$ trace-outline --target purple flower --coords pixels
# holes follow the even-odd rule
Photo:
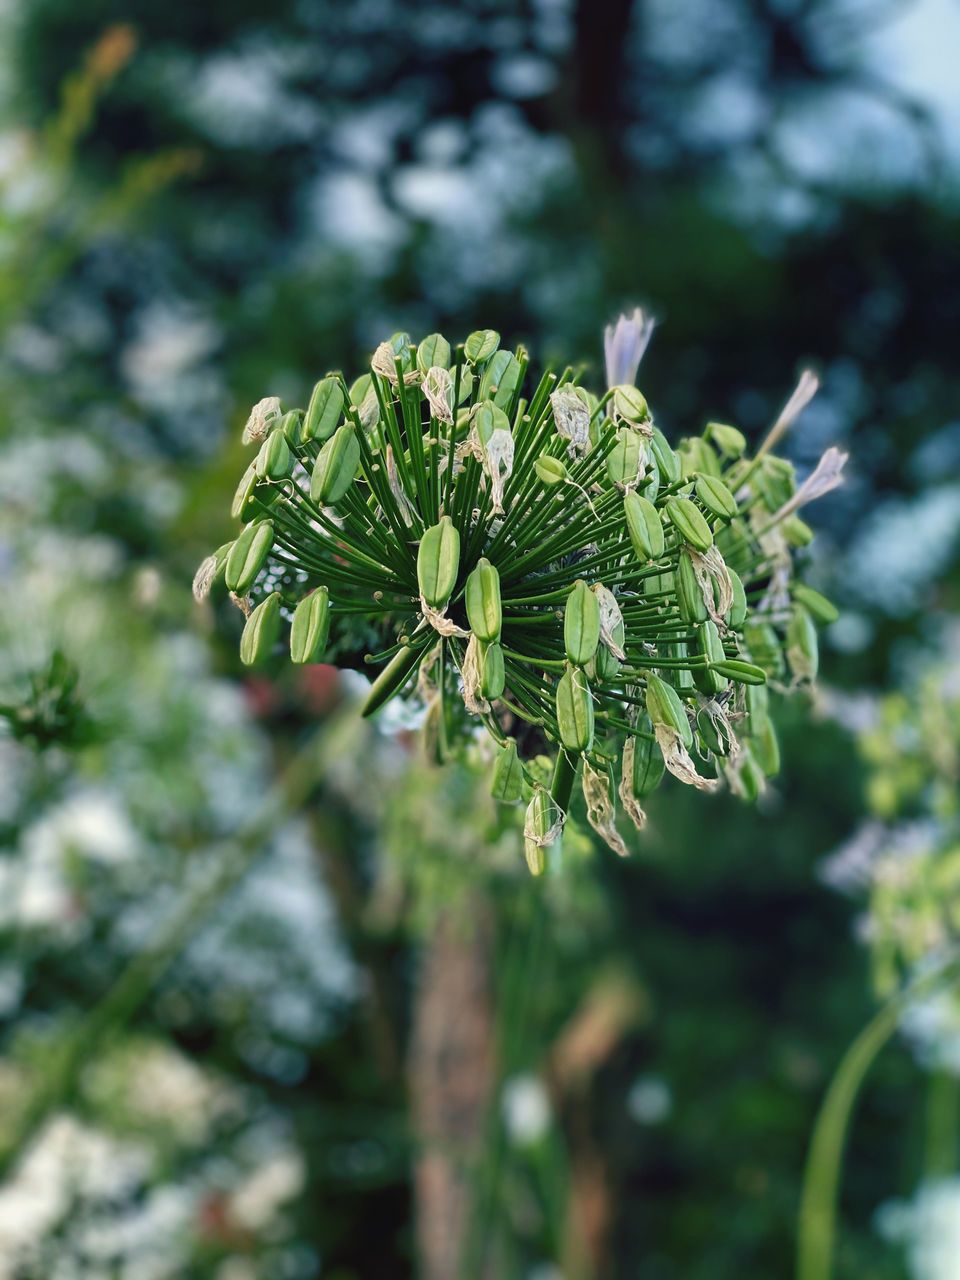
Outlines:
[[[652,335],[656,320],[637,306],[630,315],[621,314],[615,325],[608,325],[604,331],[606,378],[608,387],[620,385],[635,385],[638,366]]]

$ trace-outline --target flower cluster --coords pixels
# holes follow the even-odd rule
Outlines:
[[[581,385],[572,370],[548,371],[527,390],[527,353],[503,349],[494,330],[476,331],[455,349],[438,333],[415,343],[403,332],[378,346],[368,371],[349,386],[338,373],[319,380],[305,409],[284,409],[275,397],[257,403],[243,435],[259,447],[236,492],[233,509],[244,530],[200,565],[194,591],[202,597],[221,574],[246,617],[240,655],[247,664],[271,657],[286,629],[292,661],[379,666],[364,710],[371,714],[393,697],[414,696],[427,704],[424,731],[430,753],[443,760],[457,739],[483,726],[499,746],[492,791],[503,803],[527,802],[524,832],[529,866],[539,873],[560,836],[579,771],[591,823],[619,853],[627,850],[614,825],[616,797],[639,828],[645,820],[641,802],[667,771],[706,791],[722,783],[752,800],[778,768],[778,748],[767,705],[769,684],[810,682],[818,669],[816,623],[836,616],[829,601],[793,580],[794,552],[812,537],[796,510],[838,483],[844,457],[834,448],[799,489],[792,468],[772,448],[817,388],[806,374],[765,442],[751,459],[739,429],[715,422],[672,448],[632,380],[650,334],[651,322],[638,311],[607,332],[608,389],[599,395]]]

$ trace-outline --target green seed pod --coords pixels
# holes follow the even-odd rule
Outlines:
[[[624,513],[628,532],[635,555],[642,564],[663,556],[664,548],[664,536],[662,523],[659,513],[651,501],[630,489],[624,496]]]
[[[225,572],[225,579],[228,589],[241,596],[246,595],[267,559],[274,542],[274,527],[271,521],[261,520],[246,527],[235,541],[227,557]]]
[[[446,606],[455,586],[459,569],[460,545],[460,536],[450,517],[445,515],[438,524],[427,529],[421,538],[417,559],[418,582],[423,599],[431,608],[440,610]]]
[[[323,445],[312,472],[310,494],[312,500],[322,505],[334,505],[346,495],[357,476],[361,454],[354,426],[348,423],[338,428],[332,437]]]
[[[255,461],[248,465],[238,485],[233,498],[231,508],[231,517],[246,520],[250,518],[250,510],[255,504],[251,502],[252,494],[258,480]]]
[[[699,653],[711,664],[723,663],[725,659],[723,645],[717,628],[712,620],[708,619],[697,626],[697,645]],[[715,665],[704,667],[693,667],[693,678],[696,685],[702,692],[712,695],[720,694],[726,686],[727,682],[718,672]]]
[[[481,558],[467,579],[465,586],[465,605],[470,628],[481,642],[499,641],[502,621],[502,614],[499,571],[485,558]]]
[[[759,733],[752,737],[750,745],[756,760],[764,775],[769,778],[779,774],[781,757],[778,739],[774,725],[768,716],[762,716]]]
[[[361,715],[367,717],[373,714],[400,691],[425,654],[423,649],[403,646],[374,680],[367,698],[361,710]]]
[[[510,406],[515,392],[519,384],[522,372],[522,367],[514,355],[506,350],[497,350],[489,360],[482,375],[479,392],[479,399],[492,399],[497,406],[505,410]]]
[[[764,789],[763,771],[758,764],[749,746],[744,745],[739,763],[739,776],[741,785],[743,789],[743,798],[749,803],[755,803]]]
[[[700,737],[705,747],[716,756],[725,757],[729,755],[733,744],[733,735],[728,723],[724,721],[711,716],[707,708],[703,707],[698,711],[696,719],[697,727]]]
[[[682,475],[684,479],[692,478],[698,474],[719,479],[721,472],[719,460],[713,448],[701,437],[693,437],[681,441],[677,451],[680,458]]]
[[[639,800],[652,793],[659,786],[665,771],[665,765],[662,753],[656,741],[651,737],[635,736],[634,747],[632,782],[632,794]],[[648,715],[641,713],[637,725],[638,733],[653,735],[652,723]]]
[[[575,665],[583,666],[593,658],[597,651],[600,634],[600,618],[599,605],[596,597],[583,580],[579,579],[575,583],[567,598],[564,615],[564,640],[567,659]]]
[[[706,426],[704,434],[725,456],[732,458],[739,458],[746,449],[746,439],[742,432],[732,426],[710,421]]]
[[[301,430],[304,416],[302,410],[296,409],[285,414],[281,420],[278,428],[282,433],[288,444],[292,448],[299,446],[302,440]]]
[[[794,548],[807,546],[813,541],[814,533],[812,528],[798,516],[792,515],[780,521],[780,528],[787,543]]]
[[[242,663],[249,666],[257,664],[269,656],[279,636],[281,619],[280,610],[281,597],[279,592],[273,592],[254,609],[246,621],[240,641],[240,655]]]
[[[523,771],[518,755],[515,739],[509,738],[497,757],[494,767],[491,791],[492,797],[501,803],[516,804],[520,802],[522,795]]]
[[[640,434],[630,427],[622,427],[617,430],[615,443],[606,458],[605,463],[607,474],[611,482],[621,488],[631,488],[636,486],[640,477],[644,453],[644,441]]]
[[[326,647],[330,624],[329,607],[329,592],[325,586],[321,586],[299,602],[293,615],[290,640],[291,659],[296,664],[315,663],[321,661]]]
[[[597,599],[600,610],[600,631],[601,641],[594,659],[594,673],[590,678],[598,677],[602,681],[608,681],[616,676],[620,668],[621,660],[613,650],[623,652],[626,638],[626,631],[621,610],[614,594],[601,584],[596,582],[591,589]]]
[[[681,618],[686,622],[699,623],[707,619],[709,615],[703,593],[696,577],[691,558],[685,550],[680,552],[675,579],[677,601]]]
[[[747,601],[744,587],[741,578],[734,570],[728,568],[733,594],[733,602],[726,620],[731,628],[737,630],[743,625],[747,612]]]
[[[659,429],[654,427],[650,448],[658,468],[661,481],[669,485],[678,483],[682,477],[681,460],[671,447],[663,434]]]
[[[659,468],[654,460],[648,455],[645,466],[645,472],[639,487],[643,492],[643,496],[652,502],[657,498],[659,490],[660,476]]]
[[[586,752],[592,749],[594,734],[594,709],[593,700],[585,673],[574,666],[566,670],[558,682],[556,696],[556,711],[560,738],[563,746],[572,752]]]
[[[474,331],[467,338],[464,345],[464,353],[467,360],[474,364],[479,364],[490,358],[499,347],[500,337],[498,333],[491,329]]]
[[[480,646],[481,686],[481,692],[484,698],[493,702],[502,696],[505,686],[505,670],[503,652],[501,645],[495,642]]]
[[[713,543],[713,535],[703,515],[695,505],[686,498],[674,497],[667,501],[665,509],[668,517],[683,540],[702,552],[706,552]]]
[[[262,479],[280,480],[289,476],[293,465],[293,459],[286,437],[282,431],[278,430],[271,433],[263,443],[254,464],[257,475]]]
[[[449,368],[451,352],[449,341],[440,334],[434,333],[421,340],[417,347],[416,362],[418,370],[425,375],[431,367]]]
[[[749,620],[744,625],[743,636],[750,660],[762,667],[769,677],[775,679],[781,678],[785,672],[783,653],[779,637],[773,627],[767,623]]]
[[[753,540],[750,530],[741,518],[736,518],[727,525],[722,526],[717,530],[716,543],[728,566],[740,558],[752,559],[750,551]]]
[[[695,486],[696,496],[707,511],[719,518],[730,519],[738,513],[738,505],[734,496],[722,480],[714,476],[701,474],[698,478]]]
[[[676,576],[671,570],[658,574],[654,574],[644,578],[642,582],[642,588],[644,595],[652,600],[656,600],[661,606],[668,604],[670,599],[674,597],[676,590]]]
[[[801,583],[793,585],[793,598],[807,609],[814,621],[822,625],[828,625],[836,621],[840,613],[832,602],[813,588]]]
[[[763,724],[768,715],[769,703],[769,688],[764,684],[745,686],[743,692],[746,717],[744,724],[746,735],[753,737],[759,737],[762,732]]]
[[[439,765],[445,764],[448,758],[448,741],[444,700],[441,694],[437,693],[428,704],[422,729],[422,740],[424,756],[428,763]]]
[[[795,492],[795,473],[791,463],[772,454],[765,454],[761,460],[758,469],[754,474],[753,481],[771,512],[777,511],[788,502]]]
[[[484,401],[479,404],[473,419],[478,438],[484,446],[488,444],[494,432],[498,430],[510,431],[510,422],[505,412],[492,401]]]
[[[817,676],[819,657],[818,639],[815,625],[810,615],[802,605],[798,604],[793,609],[786,633],[786,657],[791,670],[797,679],[813,680]]]
[[[551,487],[560,483],[566,478],[566,467],[561,460],[545,453],[534,462],[534,470],[541,481]]]
[[[725,659],[711,664],[711,669],[720,676],[744,685],[761,685],[766,682],[767,676],[765,670],[761,667],[739,659]]]
[[[559,822],[560,816],[557,806],[550,795],[539,787],[534,793],[527,807],[524,824],[525,838],[525,855],[529,870],[535,876],[542,875],[546,867],[546,852],[548,847],[541,843]]]
[[[648,672],[646,678],[646,708],[653,724],[665,724],[677,732],[684,746],[689,750],[693,744],[693,736],[691,727],[682,703],[676,690],[652,672]]]
[[[317,439],[322,441],[328,439],[337,428],[344,405],[343,391],[338,378],[326,377],[318,382],[314,387],[301,430],[301,440],[306,441]]]
[[[646,399],[636,387],[625,384],[613,387],[613,399],[616,412],[620,417],[632,422],[644,422],[650,417]]]

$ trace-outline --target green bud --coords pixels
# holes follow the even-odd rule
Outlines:
[[[644,422],[650,417],[646,399],[636,387],[624,384],[613,388],[613,399],[616,412],[620,417],[633,422]]]
[[[683,540],[702,552],[706,552],[713,543],[713,535],[703,515],[695,505],[686,498],[674,497],[667,501],[665,509],[668,517]]]
[[[284,433],[278,430],[271,433],[263,443],[254,464],[257,475],[264,479],[280,480],[286,478],[292,470],[293,458]]]
[[[424,650],[404,646],[378,675],[361,710],[361,715],[367,717],[373,714],[400,691],[424,655]]]
[[[561,460],[545,453],[534,462],[534,470],[541,481],[551,487],[560,483],[566,478],[566,467]]]
[[[612,483],[622,488],[633,487],[637,485],[640,475],[644,450],[644,442],[639,433],[630,427],[622,427],[617,430],[615,443],[607,455],[605,462],[607,474]]]
[[[460,536],[450,517],[445,515],[438,524],[427,529],[422,536],[418,551],[417,564],[418,582],[423,599],[431,608],[440,610],[446,606],[455,586],[459,569]]]
[[[679,555],[675,578],[676,594],[681,618],[687,622],[699,623],[707,619],[709,615],[702,591],[696,577],[691,558],[685,549]]]
[[[706,668],[693,667],[693,678],[696,685],[702,692],[712,695],[720,694],[726,686],[726,681],[719,673],[715,664],[722,664],[725,660],[723,645],[717,628],[712,620],[708,619],[697,626],[697,643],[698,651],[711,665]]]
[[[481,690],[483,697],[489,701],[494,701],[502,696],[505,686],[505,670],[502,646],[497,641],[480,646]]]
[[[747,442],[745,436],[735,427],[711,421],[707,425],[704,432],[705,437],[711,441],[721,453],[730,458],[739,458],[745,450]]]
[[[440,334],[436,333],[427,336],[418,345],[417,349],[416,362],[418,370],[425,375],[431,367],[449,368],[451,351],[449,342]]]
[[[312,472],[310,495],[313,501],[322,505],[334,505],[346,495],[357,476],[361,455],[355,429],[352,424],[346,423],[337,429],[333,436],[323,445]]]
[[[499,347],[500,337],[498,333],[491,329],[474,331],[468,337],[464,345],[464,353],[467,360],[474,364],[479,364],[490,358]]]
[[[800,583],[793,586],[793,598],[807,609],[814,621],[822,625],[829,625],[838,619],[839,613],[835,605],[819,592],[805,584]]]
[[[337,428],[344,405],[343,391],[339,379],[332,377],[326,377],[318,382],[314,387],[301,430],[301,440],[306,441],[317,439],[322,441],[329,438]]]
[[[707,511],[719,518],[730,519],[738,513],[738,505],[732,493],[722,480],[711,475],[700,474],[695,485],[696,496]]]
[[[274,542],[274,527],[271,521],[261,520],[246,527],[235,541],[227,557],[225,572],[225,579],[228,589],[241,596],[246,595],[267,559]]]
[[[499,571],[485,558],[481,558],[467,579],[465,587],[465,605],[470,628],[481,642],[497,641],[500,637],[502,614]]]
[[[624,513],[628,532],[635,555],[641,563],[646,563],[663,555],[664,549],[664,534],[660,516],[652,502],[630,489],[624,496]]]
[[[240,655],[242,663],[249,666],[257,664],[269,656],[274,647],[279,636],[281,619],[280,612],[281,597],[279,592],[273,592],[254,609],[246,621],[240,641]]]
[[[502,803],[515,804],[520,802],[522,795],[523,771],[518,755],[515,739],[509,738],[497,757],[494,767],[491,791],[492,798]]]
[[[600,629],[600,613],[597,598],[581,578],[576,581],[567,599],[564,616],[564,638],[566,654],[568,661],[582,667],[594,657],[599,643]]]
[[[587,752],[592,748],[594,736],[594,709],[593,700],[585,673],[577,667],[567,669],[558,682],[556,696],[556,710],[560,739],[564,747],[573,752]]]
[[[646,678],[646,710],[653,724],[664,724],[674,729],[678,734],[684,746],[689,750],[693,744],[693,736],[691,727],[682,703],[676,690],[652,672],[648,672]]]
[[[313,663],[321,661],[325,650],[330,626],[329,605],[329,592],[325,586],[321,586],[299,602],[293,615],[290,640],[291,658],[295,664]]]

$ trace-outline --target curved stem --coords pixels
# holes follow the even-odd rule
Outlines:
[[[846,1137],[853,1108],[866,1073],[899,1024],[902,1014],[912,1001],[960,971],[960,958],[952,952],[941,964],[890,1000],[866,1025],[847,1050],[830,1084],[814,1126],[804,1175],[799,1218],[796,1280],[831,1280],[837,1210],[837,1195]]]

